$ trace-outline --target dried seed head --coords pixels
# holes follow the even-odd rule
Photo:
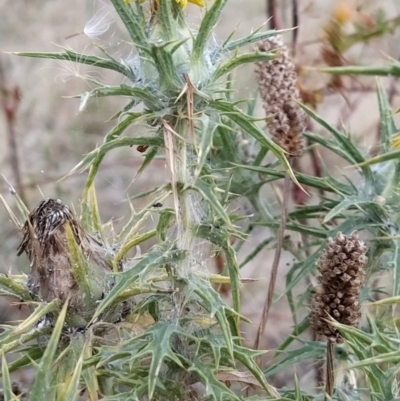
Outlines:
[[[70,307],[78,314],[87,310],[89,302],[87,298],[83,296],[74,271],[75,266],[72,262],[68,244],[67,229],[68,223],[75,241],[87,263],[89,276],[82,280],[90,280],[92,291],[93,302],[100,297],[102,292],[107,290],[106,283],[108,279],[111,266],[106,257],[107,252],[99,242],[85,232],[78,221],[68,207],[59,200],[49,198],[42,201],[30,214],[22,230],[23,239],[18,249],[18,255],[26,252],[30,263],[31,269],[28,281],[28,288],[32,295],[47,302],[57,299],[62,303],[70,298]]]
[[[315,295],[310,316],[310,324],[312,328],[317,334],[324,335],[331,341],[342,341],[338,330],[327,322],[328,317],[327,313],[341,324],[357,327],[361,316],[361,310],[359,300],[360,290],[365,277],[364,269],[367,259],[366,254],[367,248],[362,240],[360,240],[356,231],[350,235],[346,236],[339,232],[334,239],[330,238],[327,241],[327,245],[322,254],[319,261],[318,268],[320,274],[319,281],[322,287],[319,287],[318,294],[330,294],[325,296]],[[321,308],[325,311],[324,316],[321,316]]]
[[[266,114],[270,117],[267,122],[268,129],[275,142],[283,149],[293,156],[300,156],[303,148],[303,142],[302,133],[305,128],[305,114],[295,101],[299,98],[299,92],[296,85],[297,77],[294,66],[288,54],[288,50],[280,36],[274,36],[258,44],[258,48],[260,52],[265,52],[273,50],[279,50],[279,55],[275,59],[256,63],[256,68],[255,72],[260,90],[260,94],[263,101]]]

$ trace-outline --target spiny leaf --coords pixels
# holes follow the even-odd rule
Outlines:
[[[53,391],[50,386],[52,374],[51,373],[52,367],[56,353],[65,319],[68,306],[68,302],[65,302],[61,310],[51,336],[46,346],[45,351],[37,369],[34,383],[30,394],[29,401],[43,401],[44,399],[48,399],[49,395],[53,393]]]
[[[32,365],[32,361],[35,361],[42,357],[44,350],[38,346],[33,345],[20,350],[19,351],[22,355],[21,357],[8,364],[8,368],[10,373],[14,372],[26,366]]]
[[[145,48],[147,47],[147,42],[145,34],[139,16],[133,12],[132,7],[123,0],[111,0],[111,1],[125,26],[129,34],[135,45]]]
[[[10,401],[15,400],[12,390],[12,386],[10,377],[10,373],[8,369],[8,363],[3,353],[2,358],[2,371],[3,391],[3,396],[2,400],[5,401]]]
[[[209,204],[214,211],[228,226],[232,225],[228,214],[222,206],[214,192],[215,187],[199,178],[191,188],[192,189],[198,191]]]
[[[165,106],[159,96],[156,96],[149,91],[148,89],[126,85],[127,84],[119,84],[121,85],[111,86],[107,85],[100,87],[94,89],[89,92],[87,92],[83,95],[78,95],[73,97],[80,97],[84,96],[91,97],[123,96],[127,96],[133,98],[136,104],[143,102],[146,106],[152,110],[160,110]]]
[[[223,9],[227,2],[227,0],[215,0],[212,6],[206,13],[204,17],[201,22],[195,41],[193,45],[192,58],[192,63],[197,64],[202,60],[204,56],[204,52],[209,38],[213,31],[218,21],[218,19]]]
[[[229,354],[233,356],[233,340],[230,332],[229,323],[226,316],[226,311],[231,310],[223,302],[220,297],[207,281],[198,277],[194,277],[188,280],[187,286],[189,286],[190,290],[197,294],[203,301],[207,310],[208,310],[212,318],[214,315],[217,320],[224,337],[226,346],[228,350]],[[230,311],[233,315],[235,314],[233,310]]]
[[[5,275],[0,273],[0,288],[2,287],[7,289],[10,293],[11,294],[17,298],[26,301],[32,300],[28,290],[26,289],[25,285],[20,282],[19,282],[12,276]]]
[[[77,399],[80,380],[83,362],[83,358],[84,350],[81,355],[79,357],[74,369],[72,377],[70,378],[64,391],[62,400],[69,401],[74,401]]]
[[[11,340],[32,329],[32,328],[36,322],[48,313],[56,311],[58,308],[58,300],[56,299],[47,304],[43,303],[39,304],[35,310],[28,318],[21,322],[19,326],[12,330],[12,332],[3,339],[2,337],[0,341],[0,346],[4,346],[6,344]]]
[[[150,368],[148,374],[148,395],[151,400],[153,396],[156,385],[156,381],[159,375],[164,360],[168,359],[175,362],[178,366],[182,366],[181,362],[178,357],[171,348],[171,336],[176,332],[176,324],[169,322],[159,322],[134,339],[137,341],[141,338],[146,338],[151,335],[151,339],[143,349],[136,354],[132,355],[132,362],[142,359],[145,355],[150,354],[152,357]]]
[[[15,55],[34,58],[38,58],[60,60],[69,61],[95,66],[101,68],[117,71],[132,80],[135,80],[136,78],[133,73],[132,70],[119,63],[114,60],[105,59],[95,56],[88,55],[77,53],[73,51],[65,49],[65,53],[51,52],[17,52],[11,53]]]
[[[283,150],[270,139],[264,133],[254,122],[252,122],[249,116],[247,116],[231,103],[219,100],[210,102],[210,105],[217,110],[224,113],[227,117],[233,121],[249,134],[255,138],[261,145],[272,151],[281,163],[294,182],[300,186],[284,154]]]
[[[400,76],[400,63],[396,62],[386,66],[350,66],[336,67],[318,68],[317,70],[320,72],[328,73],[332,75],[356,75],[379,76]]]
[[[393,117],[393,112],[391,107],[386,93],[383,88],[381,83],[378,80],[377,87],[377,92],[379,108],[380,116],[380,121],[381,125],[380,129],[382,141],[383,151],[382,153],[389,151],[391,148],[391,143],[392,139],[399,131],[396,126]]]
[[[263,372],[267,377],[272,375],[288,367],[307,359],[316,359],[321,358],[325,355],[326,351],[326,344],[319,342],[305,342],[303,346],[298,349],[294,350],[286,351],[286,356],[280,361],[275,363],[270,367]]]
[[[88,266],[81,249],[76,242],[76,241],[70,225],[67,221],[66,226],[66,233],[68,248],[68,256],[70,260],[72,268],[72,272],[73,276],[79,287],[84,293],[87,299],[91,299],[92,290],[89,275]]]
[[[255,51],[257,52],[248,53],[233,57],[225,62],[219,65],[213,74],[212,79],[214,81],[226,75],[233,70],[239,66],[245,64],[271,60],[276,58],[276,54],[271,52],[261,52]]]
[[[220,51],[223,52],[232,51],[236,49],[246,45],[264,40],[274,36],[286,33],[294,29],[293,27],[288,29],[276,30],[272,30],[265,32],[258,32],[257,30],[248,35],[243,38],[235,40],[231,40],[227,42],[221,47]]]
[[[334,137],[337,142],[342,149],[351,159],[354,164],[358,163],[359,166],[365,162],[365,158],[357,148],[352,142],[349,136],[342,133],[317,114],[310,108],[300,103],[299,102],[300,107],[312,118],[331,133]],[[363,165],[362,170],[365,176],[369,183],[373,183],[373,175],[371,170],[367,166]]]
[[[133,284],[137,280],[141,277],[144,278],[146,273],[161,267],[164,265],[174,263],[182,259],[185,255],[185,251],[180,251],[164,243],[163,246],[159,246],[154,248],[150,251],[133,267],[117,276],[118,282],[112,289],[105,299],[101,301],[92,320],[99,316],[102,312],[116,301],[123,291]]]
[[[333,181],[330,177],[317,177],[309,175],[302,173],[294,172],[295,175],[299,183],[306,185],[329,192],[338,193],[350,194],[354,194],[354,192],[350,186],[343,183],[337,181]],[[284,178],[285,174],[284,172],[278,171],[275,169],[257,166],[245,165],[234,164],[234,166],[252,171],[258,172],[266,175],[275,177]]]
[[[159,147],[163,146],[163,139],[156,136],[151,137],[124,137],[115,139],[101,145],[101,146],[89,153],[87,155],[78,165],[74,167],[68,175],[78,172],[84,171],[91,163],[95,163],[96,168],[93,174],[94,176],[96,174],[99,167],[100,163],[106,154],[113,149],[120,147],[124,147],[136,145],[153,146]],[[89,188],[93,181],[94,177],[92,180],[87,181],[86,187]]]
[[[197,179],[201,171],[211,148],[213,141],[213,136],[216,129],[217,125],[212,121],[204,114],[199,118],[202,127],[201,130],[201,140],[198,151],[198,159],[197,164],[194,175]]]

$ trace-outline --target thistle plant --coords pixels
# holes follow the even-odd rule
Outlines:
[[[13,217],[23,236],[18,254],[26,253],[30,262],[30,276],[5,280],[9,288],[19,289],[18,297],[36,306],[28,322],[6,331],[2,345],[6,353],[26,342],[15,339],[16,333],[24,333],[28,340],[50,335],[47,348],[35,347],[35,359],[41,358],[30,399],[41,397],[45,393],[57,399],[74,399],[79,394],[86,394],[89,399],[241,399],[217,378],[217,372],[244,366],[269,396],[278,395],[265,379],[253,358],[259,353],[243,348],[240,330],[240,282],[238,262],[228,239],[244,237],[235,227],[236,216],[227,212],[230,201],[238,196],[231,191],[236,179],[229,179],[230,171],[219,170],[220,154],[213,160],[212,147],[224,141],[234,143],[236,129],[240,129],[257,141],[259,147],[272,152],[292,178],[296,180],[282,149],[271,140],[256,123],[230,100],[226,81],[233,70],[242,64],[275,58],[274,52],[257,52],[240,54],[236,51],[244,45],[272,36],[276,32],[255,32],[242,39],[213,44],[210,39],[226,0],[215,0],[205,12],[197,33],[187,27],[182,9],[187,2],[167,0],[146,2],[113,0],[112,4],[128,32],[136,57],[133,63],[119,62],[104,49],[105,57],[80,54],[68,49],[61,53],[19,53],[25,56],[74,61],[120,72],[125,82],[114,86],[94,80],[96,87],[81,96],[81,108],[93,97],[120,96],[129,97],[129,104],[115,115],[116,125],[105,137],[103,144],[87,155],[70,173],[89,171],[81,203],[81,218],[77,217],[61,200],[45,199],[29,215],[23,207],[25,222]],[[154,198],[148,208],[134,212],[121,232],[113,238],[106,238],[99,215],[94,187],[94,181],[104,156],[114,148],[134,145],[144,152],[139,174],[147,168],[155,157],[164,157],[168,167],[170,181],[152,191]],[[207,274],[206,263],[217,249],[226,255],[229,278]],[[233,307],[226,305],[212,287],[212,281],[223,282],[231,283]],[[129,258],[129,250],[152,237],[157,237],[157,244],[137,260]],[[147,133],[142,136],[125,136],[126,128],[145,124]],[[149,217],[158,215],[157,229],[141,233],[141,228]],[[151,206],[170,198],[174,207],[157,210]],[[202,394],[195,395],[194,383],[202,383]],[[143,104],[142,112],[131,112],[132,107]]]
[[[183,10],[186,1],[165,0],[139,1],[111,0],[113,6],[126,30],[133,59],[119,61],[111,48],[97,47],[101,55],[79,53],[69,49],[55,53],[17,53],[23,56],[71,61],[120,73],[122,83],[113,86],[87,75],[91,89],[80,96],[80,110],[93,98],[116,96],[126,99],[126,106],[111,117],[116,126],[105,135],[103,143],[87,154],[69,174],[89,172],[78,208],[53,198],[43,200],[30,212],[13,190],[17,213],[2,199],[21,236],[20,257],[26,260],[28,274],[0,275],[0,293],[31,309],[28,319],[4,325],[1,336],[3,399],[56,400],[245,400],[321,400],[324,395],[315,383],[304,390],[290,367],[307,359],[322,358],[328,349],[330,373],[336,360],[337,379],[326,384],[334,400],[393,400],[398,398],[398,331],[395,306],[399,299],[399,175],[398,150],[394,149],[398,132],[385,91],[378,85],[382,141],[379,155],[372,158],[354,142],[353,138],[298,102],[294,71],[276,31],[256,31],[242,39],[210,40],[227,0],[191,1],[205,8],[197,31],[188,27]],[[276,247],[275,267],[282,247],[297,260],[287,273],[285,293],[291,311],[293,331],[283,342],[265,367],[254,360],[264,352],[243,346],[245,335],[240,325],[247,320],[240,312],[240,289],[249,284],[239,271],[266,247]],[[149,169],[155,159],[165,159],[169,177],[163,184],[131,198],[152,197],[146,208],[132,211],[121,231],[101,221],[94,183],[105,156],[116,148],[137,146],[143,160],[135,176]],[[336,176],[326,169],[322,177],[292,171],[290,159],[310,150],[301,146],[301,132],[313,147],[325,148],[353,167],[345,178]],[[261,96],[265,102],[267,133],[254,112],[255,101],[235,98],[231,88],[234,69],[245,63],[257,63]],[[265,196],[261,189],[286,178],[286,201],[289,178],[318,201],[276,212],[272,195]],[[241,248],[256,226],[268,227],[272,234],[244,256]],[[12,383],[11,375],[28,366],[35,367],[36,377],[28,390]],[[222,274],[210,274],[207,267],[216,253],[224,255],[226,263]],[[244,198],[253,206],[255,216],[252,220],[233,207],[234,202]],[[226,304],[214,288],[214,284],[230,284],[231,303]],[[291,378],[281,389],[273,386],[274,374],[287,369]],[[326,132],[303,132],[304,112]],[[309,341],[305,333],[309,327],[337,341]],[[341,271],[341,260],[358,261],[356,275]],[[133,248],[152,239],[153,245],[145,253],[132,256]],[[383,288],[383,273],[392,275],[389,297]],[[242,54],[241,46],[259,42],[257,51]],[[318,265],[322,286],[304,285],[307,277],[314,284]],[[359,307],[351,297],[370,302],[368,311]],[[274,279],[270,281],[269,308],[273,308]],[[339,297],[341,282],[350,295]],[[307,243],[299,243],[296,232],[308,238]],[[333,294],[336,307],[326,304]],[[277,65],[281,73],[267,75]],[[150,220],[157,222],[151,229],[146,223]],[[315,294],[313,306],[307,302]],[[332,265],[327,262],[333,250]],[[322,305],[327,314],[321,317]]]

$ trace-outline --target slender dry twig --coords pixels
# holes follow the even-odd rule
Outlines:
[[[267,17],[269,20],[271,30],[272,29],[280,29],[281,25],[278,16],[277,11],[276,4],[275,0],[267,0]]]
[[[266,324],[268,320],[270,308],[271,308],[273,298],[273,294],[276,282],[281,253],[283,246],[284,236],[286,225],[288,210],[288,202],[290,191],[291,180],[288,174],[286,174],[284,181],[283,198],[281,212],[281,218],[280,225],[277,236],[277,242],[271,272],[267,296],[263,307],[263,311],[256,338],[254,345],[254,349],[259,349],[260,342],[265,330]],[[289,162],[292,165],[290,157]]]
[[[17,110],[20,102],[21,96],[20,91],[17,85],[7,86],[7,80],[4,66],[0,58],[0,99],[1,107],[5,116],[7,130],[6,128],[9,152],[9,161],[16,187],[23,202],[27,205],[24,188],[22,182],[20,163],[18,155],[18,146],[16,136],[16,126],[15,128]]]
[[[326,401],[330,400],[333,394],[334,386],[334,354],[333,356],[334,351],[335,343],[331,341],[328,341],[327,346],[326,370],[325,397],[325,401]]]
[[[297,43],[299,32],[299,17],[298,0],[292,0],[292,27],[297,28],[292,31],[292,51],[293,57],[295,56],[296,52]]]

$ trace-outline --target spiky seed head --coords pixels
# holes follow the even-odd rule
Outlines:
[[[299,98],[299,92],[297,86],[297,76],[294,65],[290,59],[288,49],[284,44],[281,36],[278,35],[267,39],[258,44],[258,48],[260,52],[267,52],[273,50],[279,50],[278,56],[272,60],[257,62],[255,71],[264,108],[269,119],[267,121],[268,131],[278,145],[292,156],[301,156],[303,147],[303,140],[302,133],[306,127],[305,123],[306,119],[304,111],[300,108],[296,102]]]
[[[107,253],[102,244],[86,233],[69,208],[57,199],[48,198],[42,201],[30,214],[22,230],[23,238],[18,250],[18,256],[26,251],[31,267],[28,282],[28,290],[40,300],[49,302],[57,298],[62,304],[70,297],[70,305],[75,313],[86,313],[91,303],[91,308],[103,290],[108,291],[106,286],[111,268],[110,263],[106,257]],[[91,299],[82,295],[80,284],[77,278],[74,264],[71,258],[67,234],[67,224],[71,229],[74,241],[80,249],[82,256],[86,261],[89,271],[90,278],[85,277],[84,280],[91,280]]]
[[[321,286],[316,288],[310,315],[310,325],[317,334],[325,336],[331,341],[342,341],[338,330],[328,323],[328,314],[337,321],[342,324],[356,327],[361,317],[361,310],[359,298],[362,284],[363,284],[365,275],[364,268],[367,261],[366,253],[368,249],[362,240],[359,239],[358,232],[354,231],[353,233],[347,236],[339,231],[334,239],[330,238],[327,241],[327,245],[320,258],[318,265],[318,269],[320,273],[319,281]]]

